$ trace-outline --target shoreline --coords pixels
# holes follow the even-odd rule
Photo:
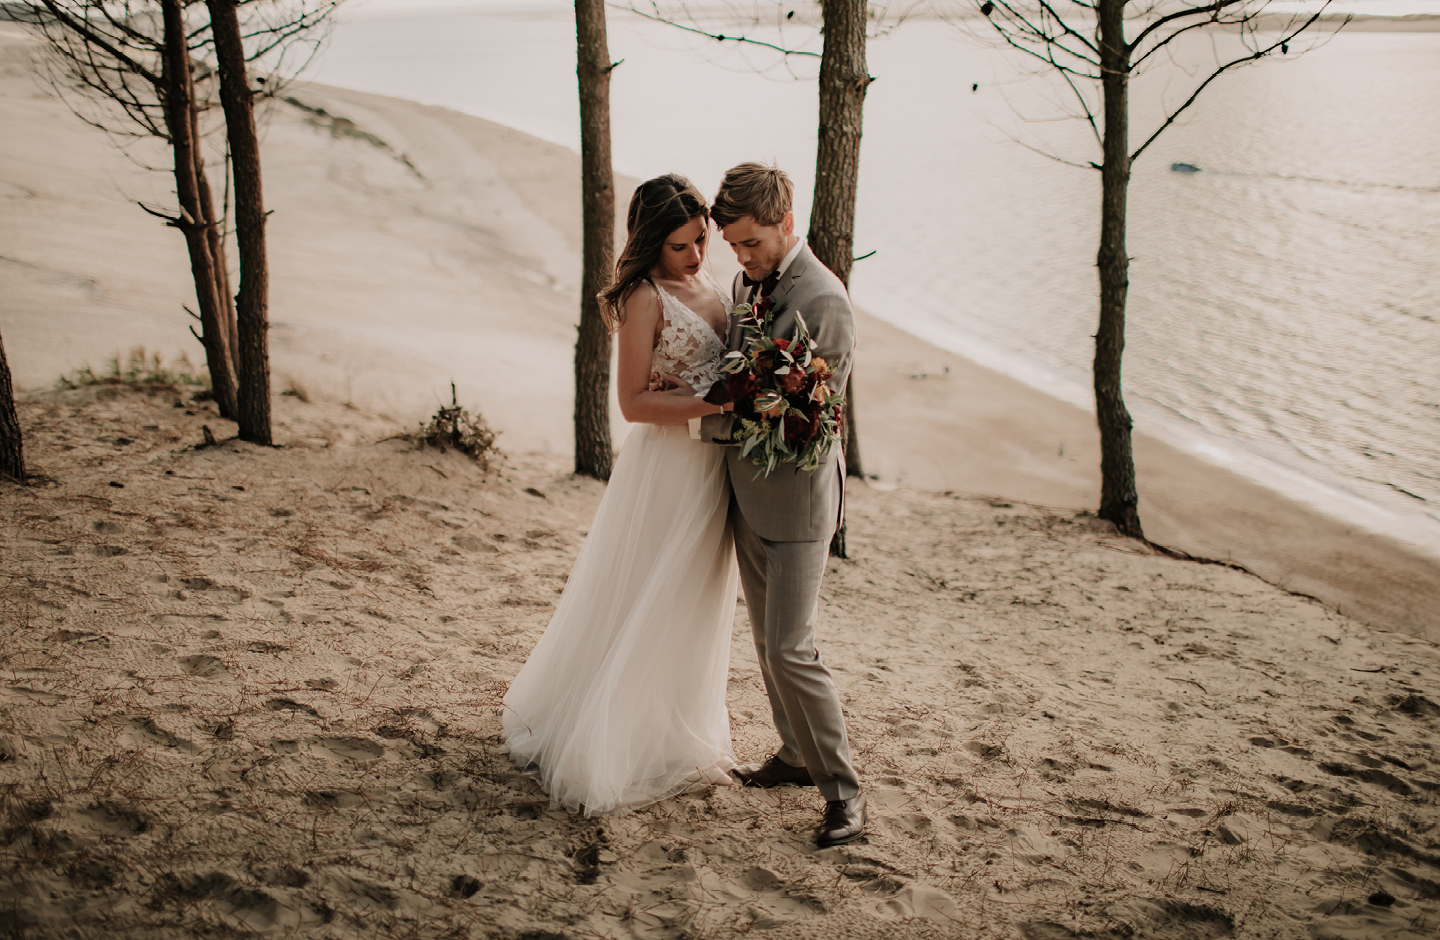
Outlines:
[[[491,122],[442,108],[325,86],[299,85],[291,93],[330,117],[276,102],[265,139],[267,191],[272,207],[272,362],[276,393],[290,390],[382,413],[406,425],[428,416],[455,378],[461,398],[500,431],[507,451],[569,452],[571,324],[578,308],[579,211],[578,158],[574,153]],[[6,34],[5,122],[32,132],[6,152],[5,179],[26,192],[0,222],[0,249],[12,289],[4,311],[5,344],[19,387],[41,388],[86,360],[93,366],[133,345],[200,356],[186,333],[187,271],[181,239],[141,215],[135,199],[165,200],[166,179],[134,170],[112,147],[13,70],[20,41]],[[861,312],[856,401],[865,467],[885,484],[981,494],[1055,508],[1092,511],[1098,503],[1098,440],[1090,413]],[[1151,540],[1194,556],[1236,563],[1289,590],[1308,594],[1370,625],[1440,641],[1440,563],[1390,538],[1367,533],[1141,432],[1135,442],[1143,524]],[[723,284],[734,260],[714,251],[711,264]],[[617,446],[626,428],[612,408]],[[634,182],[618,180],[621,204]],[[947,381],[909,377],[945,373]]]
[[[1145,434],[1208,465],[1226,471],[1311,508],[1323,516],[1395,542],[1433,561],[1440,562],[1440,522],[1418,512],[1408,513],[1351,490],[1339,479],[1326,480],[1246,447],[1242,443],[1216,436],[1201,428],[1173,418],[1144,401],[1127,389],[1127,405],[1135,421],[1136,433]],[[1056,400],[1085,412],[1095,423],[1090,387],[1061,378],[1026,359],[963,333],[951,325],[932,325],[930,330],[910,328],[896,319],[873,311],[875,307],[858,304],[880,320],[925,343],[1032,388]],[[919,373],[910,378],[945,379],[944,374]]]
[[[1099,501],[1099,443],[1092,413],[1008,376],[914,338],[893,325],[861,312],[858,319],[857,410],[866,470],[878,467],[883,480],[901,478],[907,486],[1003,498],[1050,508],[1094,511]],[[1440,563],[1394,539],[1365,531],[1137,429],[1134,442],[1142,524],[1150,541],[1195,557],[1239,566],[1284,589],[1313,597],[1362,622],[1440,642]]]

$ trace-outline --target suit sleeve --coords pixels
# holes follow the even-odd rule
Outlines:
[[[727,412],[718,414],[706,415],[700,419],[700,439],[707,442],[713,443],[727,439],[731,436],[734,417],[732,413]]]
[[[836,392],[843,392],[852,366],[855,343],[853,312],[848,298],[842,294],[826,293],[809,301],[807,310],[800,311],[813,338],[816,352],[831,368],[832,376],[827,384]]]

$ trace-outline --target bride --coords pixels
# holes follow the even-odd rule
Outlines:
[[[731,408],[705,402],[702,397],[719,377],[728,321],[727,299],[702,266],[709,229],[708,209],[701,194],[683,176],[667,175],[643,183],[632,196],[627,219],[628,238],[611,285],[600,295],[601,309],[618,340],[617,392],[622,415],[637,426],[627,436],[586,541],[582,546],[552,620],[504,697],[503,730],[517,764],[535,776],[554,804],[589,815],[636,808],[698,786],[728,783],[733,761],[725,697],[737,578],[732,539],[726,523],[729,494],[723,448],[690,438],[688,420]],[[672,377],[661,390],[655,374]]]

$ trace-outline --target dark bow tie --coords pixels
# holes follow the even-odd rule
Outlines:
[[[759,287],[758,296],[767,298],[775,289],[780,278],[778,270],[759,280],[753,279],[742,273],[742,284],[747,288]]]

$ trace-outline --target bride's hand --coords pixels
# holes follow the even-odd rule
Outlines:
[[[679,377],[671,374],[652,373],[649,387],[649,391],[661,391],[684,396],[695,396],[695,389]]]

